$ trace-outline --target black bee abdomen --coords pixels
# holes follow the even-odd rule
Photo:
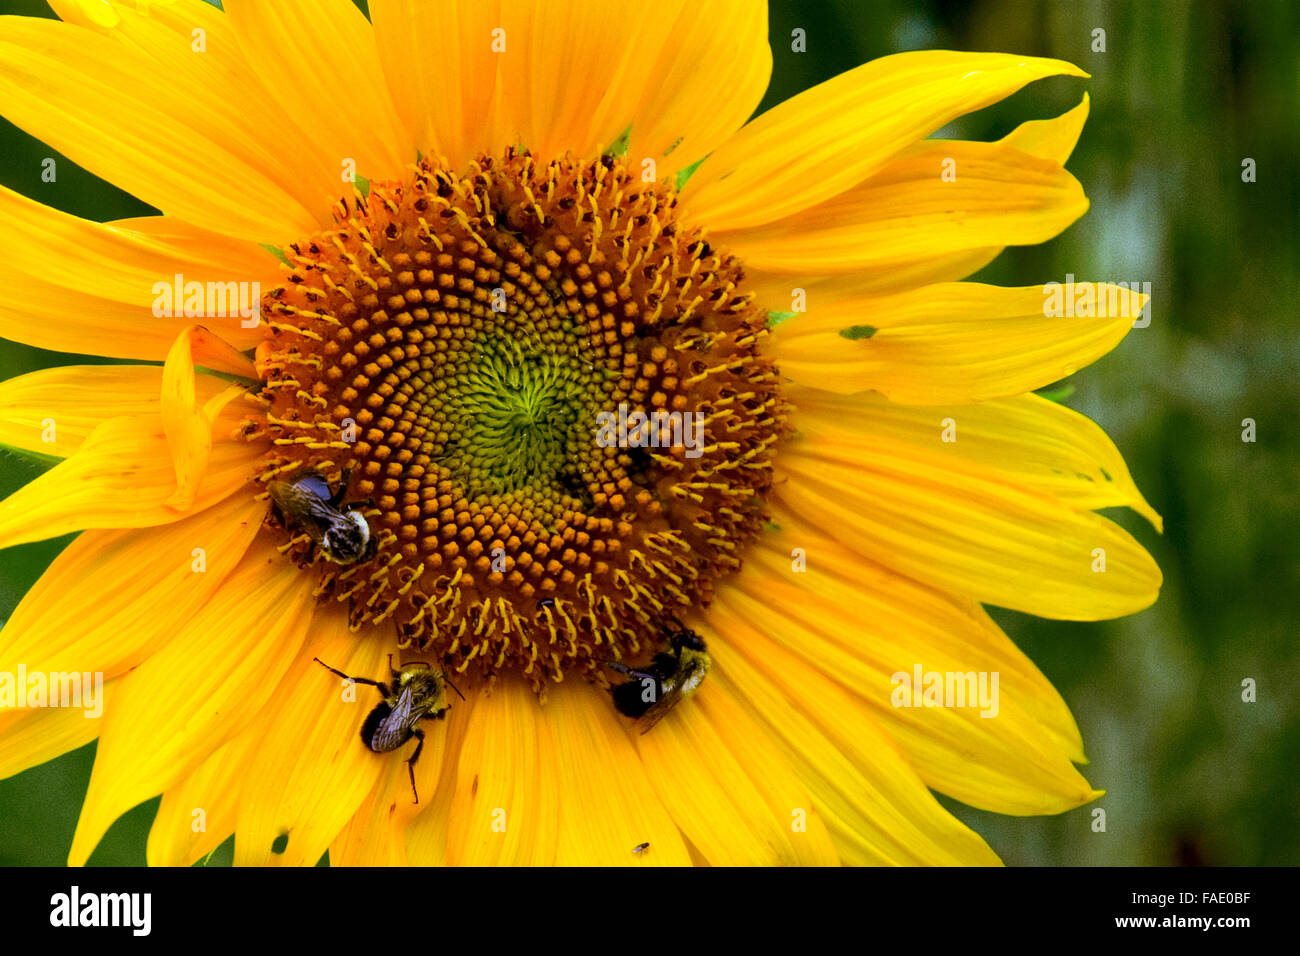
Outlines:
[[[665,651],[656,654],[648,670],[658,676],[660,680],[664,677],[677,671],[679,660],[677,653]]]
[[[646,688],[642,678],[634,678],[626,682],[613,687],[612,694],[616,709],[625,716],[636,718],[642,716],[657,699],[662,692],[662,685],[656,682],[655,693],[655,699],[649,700],[642,699]]]
[[[367,748],[375,752],[384,752],[373,746],[376,732],[382,723],[391,713],[391,706],[386,702],[380,702],[367,716],[360,731],[360,735]]]

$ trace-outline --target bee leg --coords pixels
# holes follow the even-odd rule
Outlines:
[[[341,470],[339,488],[333,492],[329,501],[330,506],[338,509],[347,493],[350,484],[352,473],[352,469]]]
[[[616,661],[603,661],[607,666],[619,673],[630,678],[641,679],[658,679],[655,675],[645,671],[636,670]]]
[[[361,677],[354,677],[329,666],[318,658],[312,659],[334,674],[338,676],[358,684],[362,684],[379,688],[385,696],[389,696],[389,691],[386,684],[374,680]]]
[[[465,696],[459,690],[444,673],[442,676],[443,681],[455,691],[462,700],[466,700]],[[445,709],[439,716],[445,715]]]
[[[625,676],[632,676],[635,672],[626,665],[616,661],[605,661],[606,666]]]
[[[412,735],[418,739],[418,743],[415,751],[407,762],[414,799],[414,803],[418,804],[418,792],[416,788],[414,773],[414,765],[418,760],[422,751],[425,735],[423,731],[417,728],[412,728]]]

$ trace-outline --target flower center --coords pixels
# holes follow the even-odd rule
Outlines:
[[[570,670],[594,671],[603,660],[652,654],[669,620],[709,601],[716,578],[740,567],[740,551],[759,531],[786,409],[775,368],[761,353],[766,318],[741,291],[741,264],[677,222],[672,189],[635,178],[614,157],[583,164],[565,157],[540,166],[529,153],[510,148],[501,158],[482,156],[460,175],[424,159],[407,182],[378,183],[336,208],[334,228],[290,245],[285,254],[294,272],[262,302],[270,334],[257,351],[263,410],[245,429],[272,442],[259,479],[280,503],[287,482],[316,490],[317,514],[367,522],[373,539],[366,551],[320,548],[320,525],[294,510],[272,509],[267,522],[295,562],[319,570],[319,595],[347,602],[353,629],[392,621],[401,646],[412,645],[460,673],[487,677],[508,666],[531,677],[535,687]]]

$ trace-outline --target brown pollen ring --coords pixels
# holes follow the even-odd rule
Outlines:
[[[612,156],[584,164],[566,157],[541,165],[528,153],[510,148],[502,157],[481,156],[461,175],[425,159],[405,182],[372,182],[368,195],[338,202],[335,226],[285,249],[293,273],[261,303],[269,334],[257,351],[261,409],[245,427],[246,434],[273,442],[257,479],[266,482],[317,473],[336,486],[347,475],[343,504],[359,502],[375,538],[373,558],[346,566],[330,562],[296,529],[267,518],[291,559],[320,570],[319,597],[346,602],[354,630],[391,621],[399,639],[461,674],[489,676],[508,667],[528,676],[536,687],[573,669],[594,673],[602,660],[646,656],[661,639],[666,620],[709,603],[716,579],[738,568],[743,547],[760,531],[776,447],[786,432],[786,409],[774,364],[762,355],[766,318],[744,293],[742,265],[678,222],[672,188],[639,180]]]

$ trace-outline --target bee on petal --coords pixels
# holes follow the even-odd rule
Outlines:
[[[464,699],[463,695],[438,671],[425,662],[411,662],[394,669],[389,655],[392,685],[366,678],[350,676],[326,664],[318,658],[313,659],[333,673],[352,682],[376,687],[383,698],[368,715],[361,728],[360,735],[367,748],[376,753],[386,753],[397,749],[414,736],[418,741],[415,751],[407,761],[414,801],[419,804],[413,768],[421,753],[426,734],[415,725],[422,719],[443,719],[450,707],[445,702],[444,682]]]
[[[674,620],[677,629],[668,636],[667,648],[656,655],[644,670],[636,670],[616,661],[606,661],[608,667],[630,678],[611,689],[616,709],[625,716],[637,718],[637,725],[644,734],[651,729],[679,702],[696,691],[704,680],[711,662],[703,638]]]

